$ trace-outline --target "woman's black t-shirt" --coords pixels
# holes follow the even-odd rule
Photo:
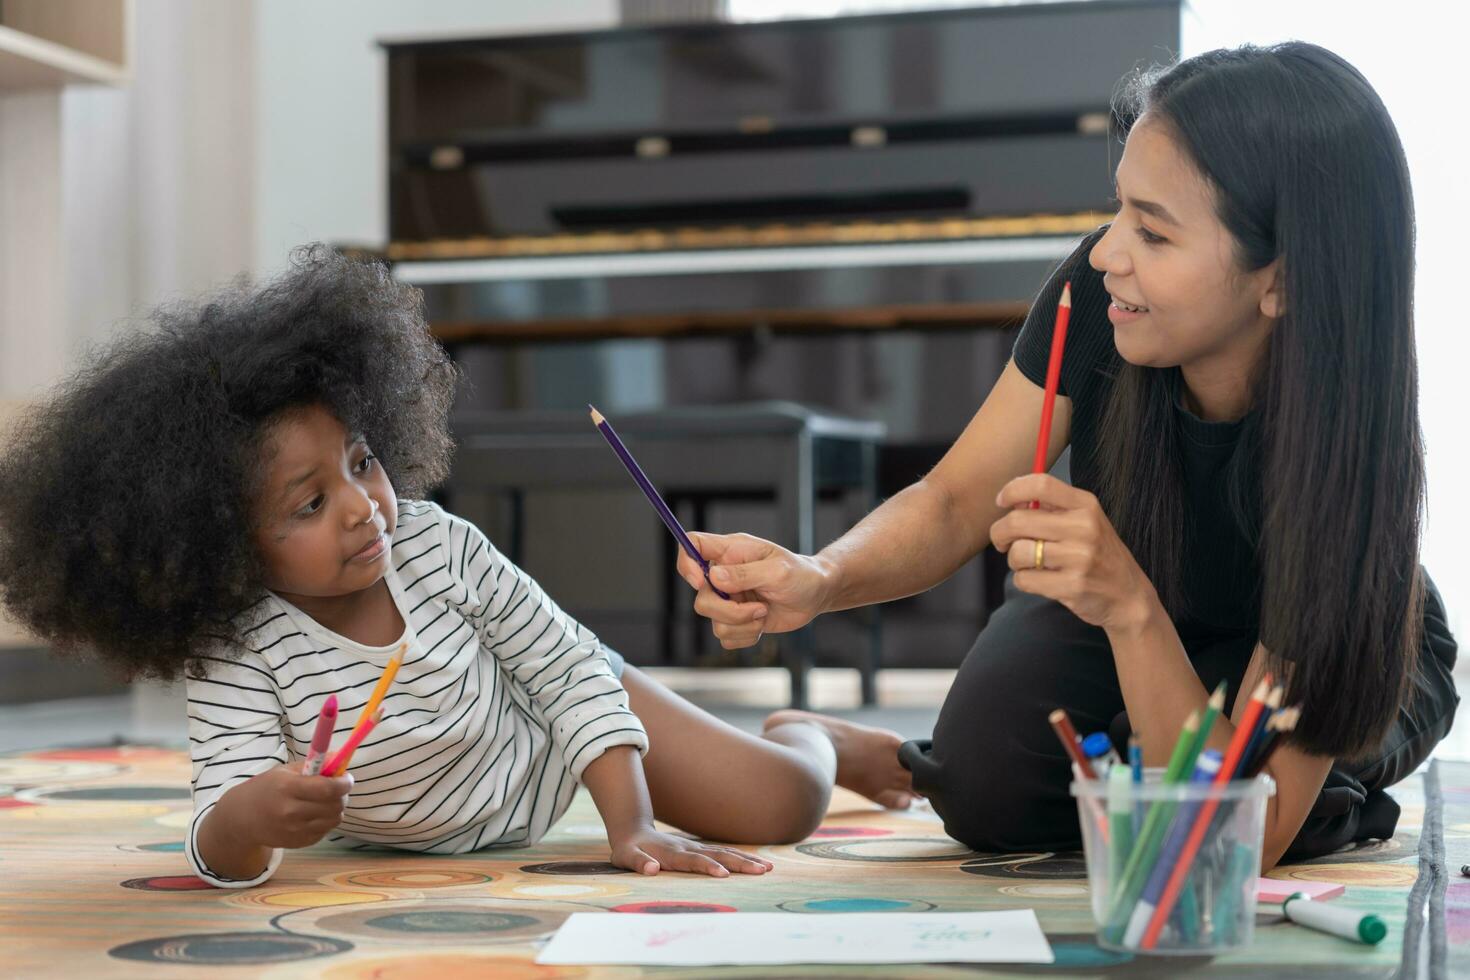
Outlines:
[[[1261,577],[1257,554],[1259,514],[1237,512],[1230,501],[1228,476],[1233,464],[1244,468],[1237,476],[1245,486],[1260,486],[1259,460],[1249,457],[1242,435],[1247,420],[1211,423],[1195,416],[1176,396],[1174,412],[1184,456],[1182,460],[1187,521],[1182,590],[1185,612],[1175,625],[1184,641],[1255,633],[1259,630]],[[1056,310],[1065,280],[1071,283],[1072,303],[1058,392],[1072,401],[1070,478],[1075,486],[1097,494],[1100,429],[1118,371],[1124,363],[1116,348],[1107,311],[1110,299],[1103,286],[1103,275],[1088,264],[1088,253],[1107,228],[1088,235],[1050,278],[1032,307],[1015,344],[1012,356],[1021,373],[1038,386],[1045,384]]]

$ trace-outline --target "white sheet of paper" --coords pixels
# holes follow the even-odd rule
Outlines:
[[[897,963],[1053,963],[1054,957],[1032,909],[961,913],[679,913],[675,914],[575,913],[568,918],[536,958],[536,963],[562,965],[672,965],[695,966],[776,964]]]

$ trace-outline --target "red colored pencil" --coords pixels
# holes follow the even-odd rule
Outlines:
[[[1059,385],[1060,374],[1071,307],[1070,282],[1066,282],[1058,305],[1050,351],[1041,420],[1033,468],[1033,473],[1044,473],[1048,471],[1048,454],[1054,407]],[[1039,509],[1041,502],[1032,500],[1030,509]]]
[[[1207,830],[1219,806],[1220,800],[1218,796],[1207,800],[1201,805],[1190,833],[1180,853],[1140,944],[1143,949],[1154,949],[1159,936],[1173,909]],[[1247,744],[1265,707],[1265,702],[1271,688],[1271,676],[1266,674],[1256,688],[1230,742],[1224,759],[1212,783],[1215,788],[1223,787],[1235,774]]]
[[[1058,708],[1049,714],[1048,719],[1077,771],[1079,779],[1099,779],[1090,761],[1082,751],[1077,733],[1064,709]],[[1106,842],[1110,840],[1110,831],[1106,815],[1097,799],[1089,796],[1082,797],[1091,811],[1098,826],[1101,838]]]
[[[345,773],[353,753],[381,719],[382,714],[381,709],[377,709],[360,723],[354,730],[346,743],[335,753],[322,770],[330,776],[340,776]]]
[[[1051,712],[1048,719],[1072,761],[1078,768],[1084,778],[1097,779],[1098,777],[1090,762],[1081,750],[1079,737],[1065,710],[1059,708]]]

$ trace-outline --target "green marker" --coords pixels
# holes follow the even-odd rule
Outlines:
[[[1350,940],[1372,945],[1379,943],[1387,935],[1387,927],[1381,918],[1373,914],[1361,914],[1351,909],[1313,901],[1305,893],[1295,893],[1282,902],[1282,913],[1290,920],[1298,924]]]
[[[1114,765],[1109,769],[1108,780],[1107,808],[1110,830],[1109,853],[1109,888],[1113,887],[1122,873],[1132,846],[1132,777],[1128,766]]]

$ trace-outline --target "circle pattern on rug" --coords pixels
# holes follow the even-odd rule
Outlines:
[[[1401,823],[1395,837],[1387,840],[1377,839],[1354,842],[1327,856],[1334,863],[1379,862],[1392,855],[1399,854],[1404,856],[1417,855],[1419,848],[1419,835],[1417,829],[1404,827],[1401,814]]]
[[[22,757],[0,759],[0,781],[8,785],[32,785],[36,783],[99,778],[123,772],[125,767],[109,763],[81,761],[48,761],[37,758]]]
[[[298,889],[267,891],[253,889],[235,891],[223,900],[226,904],[241,908],[299,909],[380,903],[388,900],[388,895],[371,892],[322,889]]]
[[[1020,898],[1031,899],[1067,899],[1084,897],[1090,894],[1088,886],[1083,883],[1074,883],[1058,881],[1004,885],[997,887],[1000,893]]]
[[[672,914],[681,913],[732,913],[738,911],[735,907],[708,903],[664,900],[630,903],[611,907],[609,911],[616,913]]]
[[[37,802],[58,802],[62,803],[101,802],[145,803],[184,800],[190,799],[190,791],[187,787],[169,786],[99,786],[76,788],[59,788],[32,790],[20,794],[21,798]]]
[[[440,954],[431,953],[355,960],[326,967],[320,974],[323,980],[452,980],[470,978],[493,977],[497,980],[574,980],[588,976],[588,971],[583,967],[540,965],[530,960],[455,952]]]
[[[465,933],[479,935],[539,925],[536,918],[521,914],[487,911],[425,909],[390,913],[366,920],[365,924],[374,928],[397,932]]]
[[[222,932],[161,937],[128,943],[109,949],[109,955],[115,958],[133,961],[207,965],[249,965],[297,961],[339,954],[353,948],[351,943],[329,937],[269,932]]]
[[[126,844],[118,845],[119,850],[138,853],[182,853],[184,849],[184,841],[172,841],[156,842],[141,844]]]
[[[494,881],[495,877],[489,874],[440,868],[404,868],[382,871],[363,871],[336,875],[325,879],[324,883],[350,887],[355,886],[396,889],[430,889],[482,884]]]
[[[160,892],[199,891],[215,890],[213,886],[194,875],[180,875],[178,876],[157,876],[130,879],[120,882],[121,887],[137,890]]]
[[[32,753],[31,758],[52,761],[91,761],[104,762],[108,761],[129,762],[148,760],[164,760],[171,761],[181,757],[182,753],[169,749],[144,746],[103,746],[88,748],[70,748],[47,750]]]
[[[1060,969],[1089,970],[1104,969],[1108,974],[1132,975],[1137,966],[1121,971],[1114,971],[1108,968],[1130,963],[1135,959],[1134,954],[1106,949],[1099,946],[1091,934],[1065,934],[1047,936],[1055,958],[1052,968]],[[1166,970],[1153,975],[1163,976],[1171,974]]]
[[[587,901],[617,897],[626,895],[632,890],[628,886],[614,883],[615,878],[606,877],[596,881],[564,881],[536,879],[528,880],[518,877],[516,879],[500,882],[490,887],[491,894],[502,897],[541,900],[564,900]]]
[[[7,818],[48,823],[105,823],[159,818],[170,812],[168,807],[160,804],[91,802],[74,804],[66,803],[53,803],[14,809],[7,814]],[[191,811],[185,809],[180,812],[184,818],[184,827],[192,816]]]
[[[412,943],[462,946],[469,943],[520,944],[550,936],[575,911],[593,911],[595,907],[569,905],[562,903],[516,903],[492,900],[437,902],[429,908],[416,901],[401,901],[390,904],[329,912],[315,917],[312,928],[318,931],[351,937],[359,941],[370,939],[402,945],[412,935]],[[293,915],[310,915],[305,911]]]
[[[562,861],[533,864],[522,866],[519,870],[525,873],[543,875],[566,876],[632,874],[632,872],[608,862],[585,861]]]
[[[777,907],[784,911],[798,913],[904,912],[926,912],[936,908],[935,903],[919,900],[909,900],[873,897],[853,897],[798,900],[779,903]]]
[[[1403,887],[1412,885],[1417,879],[1417,866],[1405,864],[1343,864],[1334,863],[1309,865],[1287,868],[1276,868],[1273,873],[1274,878],[1340,883],[1349,886],[1372,887]]]
[[[963,872],[989,878],[1006,879],[1055,879],[1074,880],[1085,879],[1087,874],[1085,859],[1080,853],[1067,852],[1056,854],[1026,855],[987,855],[981,858],[965,862],[959,868]]]
[[[893,831],[887,829],[867,827],[837,826],[824,826],[816,829],[810,836],[814,838],[859,838],[892,836]]]
[[[945,838],[919,838],[885,837],[886,838],[811,842],[796,845],[795,851],[808,856],[833,860],[887,863],[915,863],[960,861],[973,856],[976,852]]]

